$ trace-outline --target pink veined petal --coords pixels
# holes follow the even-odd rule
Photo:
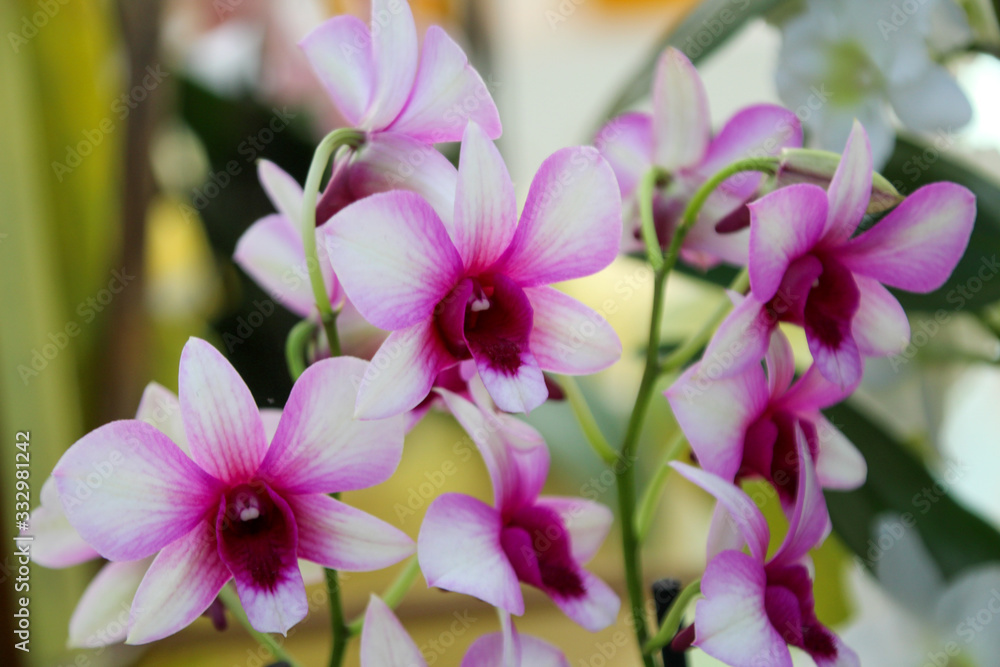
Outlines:
[[[185,345],[181,355],[179,379],[179,395],[185,428],[194,461],[206,471],[224,482],[235,483],[248,481],[260,465],[267,450],[268,445],[258,409],[246,384],[233,367],[218,350],[206,341],[192,337]]]
[[[876,280],[862,275],[855,274],[854,278],[860,294],[858,308],[852,321],[852,334],[861,353],[866,356],[885,356],[902,352],[910,339],[910,325],[906,314],[896,298]]]
[[[809,252],[820,239],[828,210],[826,193],[817,186],[809,184],[794,184],[775,191],[748,205],[751,212],[749,273],[751,286],[755,297],[764,302],[769,301],[776,293],[789,266],[793,261]]]
[[[827,380],[814,363],[786,393],[776,399],[771,405],[776,409],[781,409],[796,413],[813,411],[826,408],[842,401],[852,394],[856,386],[842,387]]]
[[[179,397],[173,392],[156,382],[149,382],[144,390],[136,414],[136,419],[147,422],[162,432],[184,451],[189,453],[186,435],[184,429]]]
[[[450,161],[431,146],[406,135],[392,131],[371,134],[353,156],[347,171],[350,190],[354,198],[359,199],[378,193],[399,189],[415,192],[426,200],[444,223],[447,229],[451,230],[457,181],[457,171]]]
[[[764,605],[766,576],[762,563],[738,551],[724,551],[717,556],[708,564],[700,586],[705,598],[695,604],[695,626],[696,636],[694,644],[713,657],[735,667],[756,667],[760,665],[771,667],[792,667],[791,656],[787,645],[779,633],[771,624]]]
[[[418,536],[418,560],[428,585],[474,596],[518,616],[524,612],[524,603],[517,575],[507,558],[500,542],[501,518],[498,511],[476,499],[462,494],[448,493],[437,497],[429,507]]]
[[[367,25],[355,16],[341,15],[328,20],[312,31],[299,43],[317,76],[327,90],[340,112],[350,125],[357,125],[368,108],[373,92],[375,77],[370,30]]]
[[[69,625],[68,646],[72,648],[94,648],[124,642],[128,633],[130,608],[137,590],[152,561],[152,558],[133,561],[110,562],[104,565],[87,587],[72,614]]]
[[[145,644],[176,633],[194,621],[215,599],[218,593],[232,576],[219,557],[214,528],[209,520],[203,520],[186,535],[170,544],[159,553],[153,561],[137,590],[131,606],[127,644]]]
[[[377,595],[371,593],[365,615],[364,624],[362,630],[360,656],[361,667],[426,667],[427,663],[417,646],[393,612]]]
[[[40,494],[41,504],[30,513],[29,523],[34,539],[31,550],[31,557],[34,562],[49,568],[64,568],[97,558],[99,554],[84,540],[70,523],[60,502],[55,478],[51,476],[44,481]]]
[[[238,241],[233,256],[234,261],[277,302],[300,317],[308,317],[315,308],[315,301],[308,275],[304,250],[300,236],[287,218],[279,215],[269,215],[257,221],[247,229]]]
[[[417,194],[405,191],[394,191],[373,195],[344,208],[322,227],[328,254],[347,295],[365,318],[375,326],[389,330],[404,329],[430,317],[435,307],[460,280],[462,269],[461,259],[440,219],[428,203]]]
[[[435,25],[427,29],[415,81],[408,101],[400,114],[389,127],[390,131],[403,133],[429,144],[460,140],[468,121],[480,125],[490,139],[497,139],[502,131],[499,113],[487,87],[457,43],[441,28]]]
[[[653,164],[653,135],[652,118],[649,113],[629,112],[612,119],[597,134],[594,141],[595,146],[614,171],[623,200],[628,198],[633,194],[641,179]]]
[[[698,167],[698,171],[707,178],[734,162],[745,158],[779,154],[785,147],[798,147],[802,145],[802,126],[794,113],[777,105],[760,104],[744,108],[731,117],[709,144],[702,163]],[[755,192],[762,176],[758,173],[743,173],[727,179],[720,187],[729,193],[745,200]]]
[[[794,354],[790,342],[780,329],[776,328],[771,336],[769,347],[765,359],[767,374],[768,393],[772,398],[782,394],[788,389],[794,377],[795,369]]]
[[[657,165],[671,171],[698,163],[704,157],[710,136],[710,117],[707,96],[703,83],[695,68],[681,51],[671,47],[664,51],[659,60],[653,86],[653,119],[655,139],[655,160]]]
[[[297,231],[301,229],[303,214],[303,190],[297,181],[290,175],[272,162],[262,159],[258,164],[258,177],[265,191],[278,213],[290,221],[294,230]]]
[[[427,397],[439,372],[455,364],[456,360],[443,345],[433,321],[426,321],[392,333],[381,346],[361,377],[354,414],[361,419],[381,419],[403,413],[416,407]]]
[[[302,577],[296,557],[298,538],[296,521],[289,505],[269,487],[263,484],[263,488],[244,487],[243,497],[248,493],[256,495],[260,509],[260,518],[245,520],[241,513],[242,496],[230,494],[221,501],[216,521],[216,530],[218,555],[232,574],[237,592],[251,625],[258,631],[284,634],[308,614],[308,602]],[[246,521],[265,521],[263,532],[255,526],[245,530]]]
[[[535,667],[570,667],[570,663],[561,650],[554,645],[539,638],[529,635],[520,635],[519,639],[521,648],[521,665]]]
[[[729,550],[741,551],[745,542],[742,533],[732,516],[723,504],[717,503],[714,509],[711,521],[707,540],[706,559],[710,561],[722,552]]]
[[[742,373],[755,366],[766,353],[772,332],[777,325],[777,319],[769,315],[766,306],[751,293],[736,305],[719,327],[708,344],[699,366],[703,369],[703,373],[722,378]]]
[[[507,412],[527,413],[541,405],[548,397],[548,389],[545,384],[544,376],[534,357],[530,353],[521,355],[521,364],[512,372],[493,366],[487,361],[480,362],[477,358],[477,366],[481,378],[498,408]]]
[[[519,667],[523,662],[521,638],[514,627],[509,613],[499,609],[497,611],[500,618],[501,631],[479,637],[469,648],[463,657],[460,667]]]
[[[835,348],[814,335],[807,325],[806,331],[810,352],[813,357],[815,366],[825,378],[835,383],[844,391],[857,386],[862,377],[863,369],[863,361],[855,341],[848,335],[842,339],[839,345]]]
[[[975,197],[972,192],[957,184],[943,182],[925,185],[909,196],[875,226],[850,241],[838,255],[844,265],[854,272],[874,279],[886,285],[920,293],[936,290],[948,279],[966,249],[976,215]]]
[[[824,243],[832,246],[840,244],[850,238],[860,223],[866,211],[870,198],[873,176],[872,154],[867,134],[856,118],[842,156],[827,192],[829,204],[823,235]]]
[[[371,0],[371,30],[372,60],[375,77],[370,104],[360,124],[366,129],[384,130],[397,118],[407,101],[413,87],[416,74],[418,49],[415,23],[408,3],[395,0]]]
[[[326,567],[347,571],[369,571],[388,567],[413,554],[415,550],[415,543],[405,533],[378,518],[323,494],[309,494],[289,497],[289,503],[295,516],[298,529],[298,556]]]
[[[816,429],[818,440],[818,449],[815,464],[817,479],[821,487],[825,489],[851,490],[860,487],[865,481],[867,474],[867,463],[863,456],[844,434],[818,412],[810,417]]]
[[[751,555],[763,565],[770,538],[770,534],[766,521],[754,502],[737,485],[711,473],[677,461],[669,463],[681,475],[715,497],[719,503],[724,506],[749,547]]]
[[[70,522],[88,544],[108,560],[133,560],[147,557],[190,532],[216,506],[219,483],[200,468],[162,433],[147,423],[135,420],[124,420],[110,423],[91,432],[75,443],[61,458],[53,472],[63,508]]]
[[[614,624],[621,606],[621,601],[617,594],[602,580],[591,572],[581,569],[579,573],[584,591],[583,596],[563,596],[549,592],[555,604],[570,618],[585,629],[594,632],[600,631]]]
[[[536,501],[536,505],[550,509],[556,512],[562,520],[570,539],[571,554],[575,561],[582,564],[589,562],[596,554],[607,536],[613,523],[613,514],[607,506],[596,502],[580,498],[568,497],[542,496]]]
[[[511,416],[499,414],[478,406],[454,393],[443,389],[436,389],[452,414],[477,445],[489,473],[493,485],[495,506],[504,516],[520,508],[534,503],[544,484],[549,470],[549,451],[541,435],[531,426]]]
[[[622,232],[621,200],[618,185],[611,167],[593,147],[563,148],[545,160],[533,180],[513,239],[507,251],[498,263],[497,270],[506,273],[524,287],[537,286],[590,275],[607,266],[617,256]]]
[[[380,483],[391,476],[401,460],[404,436],[402,416],[374,421],[355,420],[353,413],[357,395],[355,388],[369,366],[362,360],[349,357],[340,357],[321,361],[309,366],[294,385],[283,412],[270,448],[258,474],[285,494],[328,493],[366,488]]]
[[[764,413],[769,398],[764,372],[760,366],[752,366],[737,375],[715,379],[698,364],[687,370],[665,393],[675,416],[699,461],[706,470],[729,481],[734,479],[742,461],[746,429]]]
[[[602,316],[573,298],[550,286],[529,287],[524,290],[533,309],[533,324],[529,343],[532,353],[543,370],[570,375],[585,375],[595,373],[612,365],[621,358],[622,348],[618,335]]]
[[[800,425],[796,424],[795,428],[798,453],[799,478],[794,509],[789,521],[789,530],[783,542],[769,564],[777,566],[797,564],[812,548],[820,546],[832,528],[822,490],[818,481],[814,461]]]
[[[516,202],[513,184],[500,153],[481,127],[472,121],[466,128],[462,142],[455,199],[454,227],[452,237],[463,260],[467,275],[478,274],[491,265],[503,254],[514,235],[517,222]]]

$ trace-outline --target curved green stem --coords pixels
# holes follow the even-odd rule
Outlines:
[[[662,648],[668,644],[676,634],[683,618],[683,614],[690,603],[701,591],[701,582],[699,578],[686,586],[674,601],[668,613],[655,636],[646,643],[643,647],[644,654],[649,655]]]
[[[417,557],[413,556],[397,577],[383,593],[380,597],[391,610],[397,607],[412,586],[420,570]],[[349,623],[347,627],[352,635],[358,635],[362,631],[364,622],[364,613]]]
[[[656,231],[653,207],[655,191],[660,182],[669,177],[668,172],[655,166],[644,174],[639,184],[637,193],[640,213],[641,232],[648,259],[654,271],[658,271],[662,268],[664,261],[663,252]]]
[[[331,612],[332,644],[329,667],[338,667],[342,665],[347,645],[351,637],[351,633],[346,625],[341,601],[339,580],[337,571],[332,569],[326,569],[325,572]]]
[[[298,379],[305,370],[307,365],[306,352],[307,346],[317,327],[316,323],[311,319],[304,319],[295,325],[291,330],[286,340],[286,362],[293,381]]]
[[[653,477],[642,496],[636,515],[636,525],[637,537],[640,544],[645,542],[652,524],[653,517],[671,468],[668,464],[679,457],[687,445],[684,434],[679,432],[675,438],[668,447],[661,460]]]
[[[316,238],[316,206],[322,178],[331,157],[341,146],[358,147],[364,140],[364,132],[351,128],[340,128],[327,135],[318,145],[308,172],[303,194],[302,223],[301,230],[307,268],[317,308],[331,348],[331,356],[340,356],[339,338],[336,329],[337,312],[331,306],[322,273],[317,251]]]
[[[259,644],[269,650],[276,660],[285,662],[291,667],[302,667],[300,663],[291,656],[275,638],[268,634],[260,632],[252,627],[235,590],[228,584],[219,592],[218,597],[223,604],[238,621]]]
[[[572,409],[579,425],[591,447],[604,462],[609,465],[617,460],[618,454],[607,441],[595,419],[585,398],[574,378],[567,376],[557,376],[556,380],[564,391],[566,398]]]

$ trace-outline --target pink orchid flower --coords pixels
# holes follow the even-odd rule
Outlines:
[[[460,140],[468,120],[480,124],[491,139],[501,135],[500,117],[489,91],[461,48],[437,25],[427,29],[419,59],[416,26],[408,3],[402,0],[372,0],[371,28],[355,17],[346,15],[333,17],[306,36],[300,44],[317,75],[348,124],[366,132],[365,143],[346,160],[340,160],[318,205],[317,220],[326,220],[347,204],[374,193],[403,188],[419,192],[443,215],[450,215],[452,190],[446,187],[454,178],[451,163],[431,147],[434,143]]]
[[[500,612],[502,631],[481,636],[470,646],[461,663],[461,667],[570,667],[563,653],[547,642],[531,636],[519,635],[507,612]],[[428,662],[393,612],[379,597],[372,595],[367,608],[361,638],[361,667],[427,667]]]
[[[509,414],[490,413],[447,391],[438,390],[457,420],[476,442],[488,469],[494,489],[494,507],[461,493],[446,493],[435,499],[428,509],[418,536],[418,560],[428,585],[474,596],[517,616],[525,613],[520,581],[541,589],[572,619],[592,632],[614,623],[621,600],[609,586],[582,566],[593,557],[609,531],[614,516],[606,506],[579,498],[538,497],[549,470],[549,452],[539,432]]]
[[[814,364],[794,385],[794,357],[788,338],[777,328],[771,336],[769,349],[765,357],[767,373],[759,364],[749,366],[736,375],[711,380],[712,370],[703,370],[704,361],[689,368],[665,393],[675,416],[702,468],[728,481],[745,477],[759,476],[769,481],[776,489],[786,510],[791,508],[797,493],[798,468],[801,464],[797,454],[796,433],[800,428],[805,435],[821,487],[836,489],[854,489],[864,483],[867,470],[864,458],[847,438],[823,416],[820,410],[844,400],[855,388],[844,389],[826,380]]]
[[[816,619],[808,555],[809,550],[823,542],[830,531],[830,522],[821,488],[817,480],[804,435],[799,429],[796,437],[801,461],[795,506],[786,538],[770,560],[765,560],[771,536],[766,521],[754,502],[738,487],[716,475],[676,461],[670,464],[683,476],[716,497],[718,504],[709,539],[708,564],[701,582],[702,599],[696,603],[693,644],[715,658],[733,667],[792,667],[789,645],[806,651],[820,667],[860,667],[857,655]],[[677,649],[691,641],[691,627],[675,638],[674,645]],[[744,543],[749,546],[749,555],[740,551]]]
[[[87,586],[70,619],[68,645],[72,648],[92,648],[126,641],[128,629],[128,613],[137,589],[153,560],[152,556],[134,561],[107,562]],[[100,554],[86,543],[69,521],[62,506],[54,477],[49,476],[43,485],[40,505],[33,511],[29,522],[34,539],[31,559],[44,567],[59,569],[100,558]],[[184,433],[179,400],[175,394],[156,382],[150,382],[145,389],[136,414],[136,419],[149,423],[173,441],[190,457],[190,450]],[[273,437],[280,419],[281,409],[261,408],[260,413],[268,440]],[[306,561],[298,561],[305,584],[320,583],[323,578],[322,568]]]
[[[614,331],[601,316],[548,284],[589,275],[607,266],[617,254],[621,225],[620,199],[612,171],[593,147],[561,149],[544,162],[531,185],[521,220],[517,220],[514,188],[499,152],[478,125],[469,123],[462,145],[453,222],[443,221],[421,197],[402,191],[373,195],[342,210],[324,228],[328,252],[349,297],[365,318],[375,326],[392,331],[361,379],[356,413],[363,418],[380,418],[412,409],[427,396],[439,372],[471,357],[495,404],[507,412],[524,412],[539,406],[549,396],[541,370],[570,374],[590,374],[607,367],[619,358],[622,347]]]
[[[297,557],[329,567],[356,572],[386,567],[412,554],[414,544],[405,534],[381,520],[329,497],[329,493],[370,487],[390,477],[402,454],[403,427],[401,418],[363,423],[350,415],[355,393],[349,378],[364,368],[363,361],[344,357],[313,363],[295,383],[270,444],[252,395],[233,367],[209,343],[192,337],[182,352],[179,377],[180,411],[191,456],[160,431],[141,420],[122,420],[100,427],[79,440],[63,455],[53,472],[64,511],[83,539],[109,561],[133,561],[157,554],[137,590],[130,612],[128,643],[145,643],[176,633],[209,607],[222,587],[232,579],[252,625],[261,632],[285,632],[307,614],[308,606]]]
[[[629,112],[609,121],[596,136],[595,144],[614,169],[624,201],[631,203],[633,225],[626,226],[623,250],[638,251],[642,245],[638,219],[637,188],[642,177],[655,165],[669,172],[669,183],[655,194],[654,217],[659,243],[667,245],[690,198],[703,183],[720,170],[739,159],[777,155],[784,148],[802,146],[802,127],[796,115],[780,106],[765,104],[748,107],[738,112],[712,138],[707,97],[704,85],[693,65],[681,51],[671,47],[665,50],[658,61],[653,90],[653,113]],[[696,223],[685,240],[682,255],[686,261],[705,268],[721,260],[738,265],[746,264],[749,234],[744,230],[749,221],[744,205],[758,189],[762,175],[748,172],[728,178],[707,200]]]
[[[900,352],[908,342],[910,330],[905,312],[885,286],[921,293],[937,290],[948,278],[966,249],[976,214],[975,197],[966,187],[946,182],[930,184],[917,189],[873,227],[856,234],[869,202],[873,177],[871,150],[863,127],[856,121],[840,162],[827,191],[813,184],[797,184],[781,188],[750,204],[751,215],[749,271],[751,294],[728,316],[705,351],[706,359],[732,358],[727,373],[734,374],[757,362],[767,349],[769,334],[780,320],[803,326],[817,367],[826,379],[845,388],[856,384],[862,376],[862,356],[883,356]]]

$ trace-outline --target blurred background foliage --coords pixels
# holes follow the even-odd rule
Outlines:
[[[262,405],[282,406],[291,387],[283,356],[284,337],[296,321],[230,261],[236,240],[255,219],[272,212],[256,178],[255,160],[267,157],[303,181],[315,142],[339,121],[296,55],[293,43],[324,16],[345,11],[366,15],[362,0],[273,2],[266,0],[3,0],[0,6],[0,204],[0,433],[12,444],[15,431],[30,430],[34,495],[62,452],[80,436],[105,421],[132,416],[143,386],[153,379],[175,390],[179,351],[189,335],[206,337],[226,352]],[[928,143],[928,137],[901,137],[884,175],[911,190],[925,182],[951,179],[975,190],[981,209],[969,251],[949,285],[931,296],[899,295],[915,322],[942,309],[952,316],[947,331],[909,359],[903,373],[876,364],[856,401],[827,415],[867,454],[871,475],[862,490],[828,495],[837,534],[815,555],[819,617],[836,626],[859,614],[846,574],[866,559],[880,519],[913,510],[915,496],[928,488],[944,488],[916,529],[940,575],[951,582],[976,567],[1000,563],[1000,511],[935,482],[943,464],[940,432],[945,394],[965,368],[996,364],[1000,280],[987,280],[958,306],[948,296],[974,279],[1000,248],[1000,160],[992,153],[972,164]],[[666,43],[684,44],[731,0],[665,2],[661,0],[555,0],[538,5],[470,0],[413,1],[419,24],[442,22],[464,44],[496,96],[506,130],[501,142],[521,197],[549,142],[582,143],[593,124],[646,98],[654,59]],[[267,664],[237,627],[218,635],[206,621],[157,645],[81,652],[64,648],[68,618],[96,564],[59,571],[34,567],[31,581],[32,653],[26,657],[3,645],[4,665],[172,665]],[[432,496],[454,490],[486,496],[487,478],[468,440],[449,417],[434,413],[411,434],[399,473],[388,485],[348,495],[350,500],[414,534]],[[625,257],[600,274],[564,287],[596,308],[610,299],[617,305],[608,317],[626,344],[622,363],[581,383],[607,436],[618,439],[639,376],[641,338],[646,330],[649,283],[640,263]],[[709,499],[672,478],[656,513],[645,556],[646,579],[695,577],[702,566]],[[554,451],[549,492],[589,495],[613,505],[612,480],[585,445],[566,404],[553,403],[530,415]],[[426,590],[420,582],[399,613],[418,642],[437,637],[455,610],[471,610],[477,625],[455,645],[464,646],[496,624],[488,608],[472,600]],[[715,306],[732,274],[720,269],[671,282],[663,344],[682,341]],[[622,626],[593,636],[570,623],[533,593],[522,628],[566,647],[572,664],[587,664]],[[661,401],[646,430],[639,486],[653,478],[678,429]],[[307,664],[320,664],[327,647],[323,591],[317,590],[314,612],[288,642]],[[345,577],[347,613],[360,613],[369,590],[378,590],[395,574],[391,571]],[[542,65],[552,65],[568,92],[561,108],[549,112],[531,93],[548,80]],[[13,455],[0,456],[0,526],[11,536]],[[597,559],[597,571],[622,591],[617,540],[613,534]],[[744,20],[787,9],[787,0],[740,0]],[[362,356],[374,350],[363,325],[346,323],[346,348]],[[10,621],[12,561],[7,539],[1,571],[4,628]],[[599,85],[590,81],[591,61],[633,42],[630,57],[606,64]],[[723,23],[701,60],[739,34],[743,22]],[[764,509],[779,539],[785,528],[775,501]],[[569,114],[570,136],[543,136],[546,126],[565,124],[560,114]],[[618,652],[606,664],[629,664],[631,652]],[[807,364],[809,351],[796,338],[796,355]],[[911,179],[914,160],[928,163]],[[578,19],[581,36],[563,23]],[[549,36],[550,51],[532,45]],[[439,664],[455,664],[456,648]],[[543,129],[520,131],[535,120]]]

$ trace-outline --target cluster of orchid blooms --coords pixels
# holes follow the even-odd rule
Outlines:
[[[669,641],[681,652],[692,645],[733,666],[791,665],[790,645],[804,650],[822,667],[857,665],[859,659],[815,617],[808,552],[831,532],[822,489],[854,489],[866,479],[865,459],[819,411],[846,398],[860,383],[864,357],[897,353],[909,340],[908,318],[885,286],[924,293],[942,285],[964,252],[975,216],[974,196],[958,184],[934,183],[903,198],[873,186],[872,156],[864,129],[856,123],[842,157],[803,151],[796,115],[770,104],[745,108],[712,136],[704,86],[686,56],[670,48],[660,57],[650,113],[628,113],[607,123],[592,146],[561,149],[540,165],[519,217],[512,182],[493,140],[502,133],[496,106],[459,46],[437,27],[428,29],[418,56],[417,34],[406,2],[374,1],[372,27],[350,16],[333,17],[300,44],[351,130],[338,130],[322,143],[305,189],[275,164],[260,162],[259,179],[278,212],[256,222],[238,243],[235,260],[282,304],[305,318],[306,343],[289,352],[296,381],[283,410],[260,409],[236,370],[208,342],[192,338],[180,357],[179,396],[151,383],[135,418],[103,425],[76,442],[58,462],[33,518],[38,563],[61,568],[100,556],[110,561],[90,585],[72,619],[69,638],[74,645],[150,642],[178,632],[204,613],[218,616],[220,595],[231,579],[251,627],[262,633],[284,633],[307,615],[308,561],[334,571],[376,570],[415,555],[428,585],[476,597],[498,608],[503,631],[476,640],[462,665],[567,665],[556,646],[517,633],[510,616],[525,613],[521,582],[541,590],[571,619],[592,632],[615,623],[621,600],[607,584],[584,568],[613,526],[611,510],[588,499],[540,496],[549,468],[549,450],[539,433],[515,416],[545,403],[553,383],[543,373],[585,375],[607,368],[622,355],[617,335],[599,315],[550,285],[601,271],[623,250],[645,250],[657,274],[652,332],[657,333],[664,280],[677,260],[702,268],[724,263],[747,268],[730,295],[735,305],[696,362],[665,393],[700,468],[675,461],[674,469],[717,499],[693,624],[676,633],[679,608],[657,634],[646,630],[631,517],[634,488],[620,494],[627,577],[644,662]],[[405,433],[432,405],[450,412],[473,438],[492,479],[493,505],[463,494],[445,493],[430,504],[416,541],[387,523],[338,500],[334,494],[378,485],[392,476],[401,458]],[[387,604],[373,595],[361,631],[361,663],[382,666],[427,664]],[[370,361],[339,355],[335,317],[346,304],[388,335]],[[739,484],[749,477],[772,483],[790,523],[787,537],[770,559],[768,523]],[[779,322],[803,327],[814,364],[795,381],[795,359]],[[653,340],[637,406],[638,430],[658,371],[657,340]],[[434,143],[462,140],[458,169],[434,149]],[[131,608],[126,622],[107,625],[123,604]],[[332,155],[332,176],[321,194],[318,183]],[[859,231],[867,217],[893,207],[872,227]],[[635,432],[619,455],[634,454]]]

